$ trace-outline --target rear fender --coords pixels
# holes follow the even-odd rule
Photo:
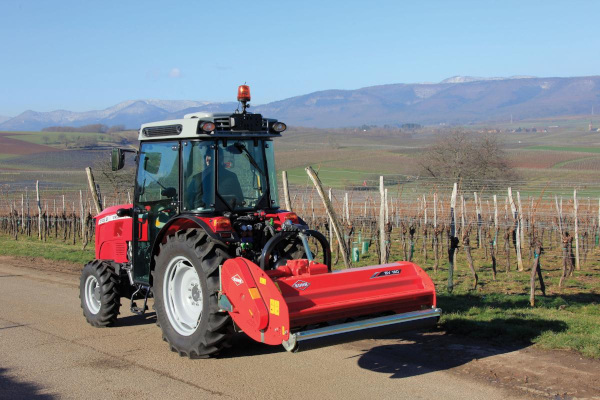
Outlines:
[[[233,235],[231,239],[225,240],[218,234],[212,231],[208,223],[206,222],[200,217],[192,215],[184,215],[175,216],[164,225],[159,232],[152,246],[152,255],[157,255],[160,244],[166,242],[167,237],[174,234],[179,231],[190,229],[201,229],[205,232],[215,241],[225,246],[230,246],[232,242],[237,241],[237,236]],[[152,256],[150,270],[154,270],[154,258]]]

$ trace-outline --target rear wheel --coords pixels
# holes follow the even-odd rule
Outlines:
[[[81,307],[87,322],[96,327],[106,327],[114,324],[119,313],[120,304],[119,281],[119,277],[116,273],[114,268],[109,262],[98,260],[94,260],[84,266],[80,280],[80,293]]]
[[[159,254],[155,258],[153,289],[155,296],[155,307],[158,322],[162,330],[164,340],[168,342],[172,351],[191,358],[198,358],[214,356],[225,346],[230,335],[231,320],[227,312],[219,312],[218,301],[219,279],[219,267],[228,257],[224,247],[211,239],[204,231],[197,229],[189,229],[168,237],[166,243],[161,245]]]

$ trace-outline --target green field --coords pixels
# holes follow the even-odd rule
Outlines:
[[[0,162],[2,162],[4,160],[9,160],[15,157],[17,157],[18,156],[13,154],[9,154],[3,153],[5,154],[0,154]]]
[[[566,146],[562,147],[556,146],[536,145],[538,146],[531,146],[527,149],[537,150],[541,150],[558,151],[560,152],[565,151],[573,152],[596,153],[600,153],[600,147],[576,147]]]
[[[122,137],[135,138],[138,132],[129,131],[113,133],[101,133],[79,132],[47,132],[14,132],[10,136],[10,132],[6,132],[8,138],[15,139],[30,143],[41,145],[49,145],[49,146],[62,149],[72,147],[76,147],[76,141],[79,139],[92,138],[98,141],[99,145],[112,145],[119,141]],[[66,140],[68,143],[64,144]]]

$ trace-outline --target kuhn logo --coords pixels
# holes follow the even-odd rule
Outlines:
[[[233,276],[232,275],[231,280],[237,285],[235,286],[239,286],[244,283],[243,279],[237,274]]]
[[[292,285],[292,287],[299,290],[303,290],[307,289],[310,285],[310,283],[305,281],[299,280]]]

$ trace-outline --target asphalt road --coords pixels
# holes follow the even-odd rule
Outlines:
[[[422,347],[413,337],[409,340],[402,336],[357,341],[295,353],[288,353],[280,347],[265,346],[239,336],[234,347],[217,359],[193,360],[181,358],[167,348],[151,313],[146,317],[132,316],[125,305],[117,327],[100,329],[89,326],[82,316],[78,296],[78,277],[74,275],[19,267],[0,261],[0,398],[117,398],[121,399],[166,398],[203,398],[342,399],[520,399],[524,399],[524,394],[454,371],[454,367],[467,361],[441,357],[438,362],[422,361],[419,352]]]

